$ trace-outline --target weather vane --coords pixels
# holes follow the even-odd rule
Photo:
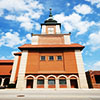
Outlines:
[[[51,11],[52,9],[50,7],[49,11],[50,9],[50,13],[49,17],[52,17],[52,12]]]

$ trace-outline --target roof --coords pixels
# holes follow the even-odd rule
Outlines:
[[[61,23],[57,23],[57,21],[53,19],[52,13],[51,12],[51,8],[50,10],[50,14],[48,19],[46,20],[45,21],[43,24],[40,25],[60,25],[61,27]]]
[[[25,44],[17,48],[22,49],[35,48],[83,48],[85,47],[79,44],[75,43],[76,44],[72,44],[62,45],[35,45],[29,44]]]
[[[11,72],[13,64],[13,60],[0,60],[0,75],[11,75]]]
[[[39,48],[76,48],[83,49],[85,47],[79,44],[74,44],[60,45],[35,45],[29,44],[25,44],[17,48],[21,49],[20,50],[24,49],[28,49]]]
[[[21,52],[18,52],[14,53],[14,55],[21,55],[23,53]]]
[[[13,60],[0,60],[0,64],[3,63],[13,63]]]

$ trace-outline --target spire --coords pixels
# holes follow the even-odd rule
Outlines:
[[[52,9],[50,7],[49,11],[50,9],[50,13],[49,17],[52,17],[52,12],[51,11]]]

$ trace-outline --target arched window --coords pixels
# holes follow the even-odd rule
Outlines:
[[[66,78],[62,76],[62,77],[59,78],[59,82],[60,88],[67,88],[67,87],[66,83],[67,85]]]

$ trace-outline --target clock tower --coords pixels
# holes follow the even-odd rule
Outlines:
[[[50,11],[49,18],[46,20],[45,21],[42,25],[41,23],[42,31],[41,35],[42,34],[60,34],[61,24],[59,23],[57,23],[57,21],[53,19],[52,13],[50,8]]]

